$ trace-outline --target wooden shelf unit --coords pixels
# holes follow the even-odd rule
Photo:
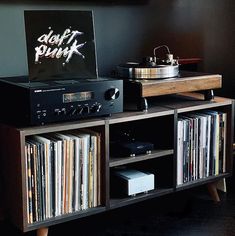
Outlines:
[[[110,117],[77,121],[59,124],[52,124],[43,126],[20,128],[2,124],[0,126],[0,153],[3,165],[2,169],[6,191],[7,207],[6,211],[9,215],[10,219],[18,228],[24,232],[34,230],[38,230],[40,235],[47,235],[47,230],[44,229],[57,224],[79,218],[84,217],[131,204],[196,186],[215,182],[226,177],[231,176],[232,172],[233,132],[234,109],[233,100],[219,97],[215,97],[213,101],[205,101],[203,95],[190,93],[191,94],[180,94],[173,96],[168,100],[163,100],[156,106],[151,107],[148,111],[126,112],[114,114]],[[102,192],[101,201],[101,206],[67,214],[30,224],[27,221],[27,209],[25,155],[25,140],[28,135],[41,134],[71,130],[78,130],[82,128],[90,128],[100,132],[102,137],[101,158],[101,174],[102,178],[101,185]],[[186,112],[199,111],[205,109],[214,109],[227,113],[226,152],[226,173],[221,174],[189,182],[179,186],[176,185],[177,129],[177,123],[178,115]],[[156,185],[155,189],[146,193],[137,194],[136,196],[122,197],[112,196],[112,184],[111,177],[113,169],[123,166],[137,167],[141,166],[146,170],[153,171],[156,176]],[[121,128],[135,130],[136,137],[154,143],[154,149],[151,154],[142,155],[138,155],[134,157],[112,157],[111,154],[110,140],[113,134]]]

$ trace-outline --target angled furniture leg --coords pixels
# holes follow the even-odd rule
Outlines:
[[[213,201],[216,203],[220,202],[220,199],[218,194],[217,187],[216,188],[217,183],[216,182],[212,182],[207,184],[208,191]]]
[[[46,228],[43,228],[37,229],[37,236],[48,236],[48,228],[44,227]]]

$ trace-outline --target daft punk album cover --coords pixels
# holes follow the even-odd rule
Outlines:
[[[93,19],[93,11],[82,11],[44,10],[30,10],[24,12],[26,40],[28,62],[29,78],[30,81],[36,81],[68,79],[92,79],[97,78],[97,67],[96,58],[95,39]]]

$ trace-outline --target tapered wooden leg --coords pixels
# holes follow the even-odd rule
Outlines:
[[[227,192],[226,179],[224,178],[220,180],[216,183],[216,188],[221,191],[225,193]]]
[[[213,183],[208,183],[207,186],[209,193],[211,196],[214,202],[216,203],[220,202],[220,200],[216,186],[216,183],[212,182]]]
[[[48,236],[48,228],[41,228],[37,230],[37,236]]]

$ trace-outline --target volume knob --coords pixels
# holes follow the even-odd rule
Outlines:
[[[114,100],[118,98],[120,94],[120,92],[118,88],[110,88],[110,89],[106,91],[105,95],[105,99],[108,100]]]

